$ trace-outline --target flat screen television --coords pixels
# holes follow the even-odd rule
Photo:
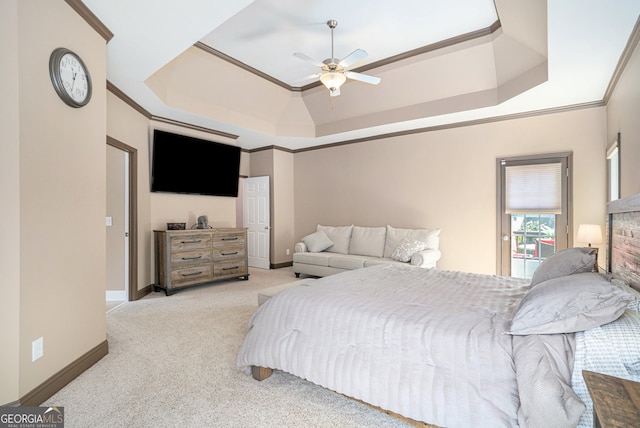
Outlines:
[[[239,147],[171,133],[155,129],[153,133],[151,164],[151,191],[177,193],[237,197],[238,189],[241,150]]]

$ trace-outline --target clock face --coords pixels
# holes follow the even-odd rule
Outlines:
[[[87,69],[83,62],[76,54],[65,48],[58,48],[51,53],[50,64],[50,73],[52,82],[57,93],[64,102],[73,107],[81,107],[85,105],[89,102],[91,95],[91,80]]]
[[[80,103],[84,101],[88,95],[88,84],[87,73],[78,58],[74,55],[70,53],[65,53],[59,61],[60,76],[65,90],[75,102]]]

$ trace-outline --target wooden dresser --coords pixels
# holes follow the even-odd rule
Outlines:
[[[155,252],[155,279],[154,290],[164,289],[166,294],[170,295],[178,289],[224,279],[242,277],[246,280],[249,276],[246,243],[246,229],[240,228],[216,228],[214,229],[165,230],[154,230]]]

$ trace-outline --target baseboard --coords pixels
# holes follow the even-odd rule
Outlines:
[[[107,290],[106,293],[106,301],[126,301],[127,299],[125,290]]]
[[[38,406],[49,398],[93,365],[108,354],[108,343],[106,339],[104,341],[71,363],[37,387],[20,399],[20,406]]]
[[[287,262],[286,262],[275,264],[270,264],[270,269],[277,269],[282,268],[289,267],[293,265],[293,262],[291,261]]]
[[[154,284],[151,284],[141,289],[136,291],[134,298],[134,300],[138,300],[142,298],[153,291]]]

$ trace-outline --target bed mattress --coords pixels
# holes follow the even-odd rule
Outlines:
[[[528,288],[528,281],[514,278],[393,265],[379,265],[314,280],[306,286],[293,287],[280,293],[261,306],[251,319],[247,335],[237,357],[238,367],[261,366],[285,371],[330,389],[415,420],[446,427],[510,427],[524,425],[514,349],[511,336],[507,334],[513,313]],[[534,360],[548,350],[549,343],[539,340],[521,342],[519,352]],[[570,345],[564,340],[556,340],[557,352],[570,358]],[[576,415],[569,415],[576,421],[556,420],[550,426],[568,426],[577,422]],[[540,365],[528,362],[522,365],[530,370]],[[537,374],[521,372],[521,381]]]

